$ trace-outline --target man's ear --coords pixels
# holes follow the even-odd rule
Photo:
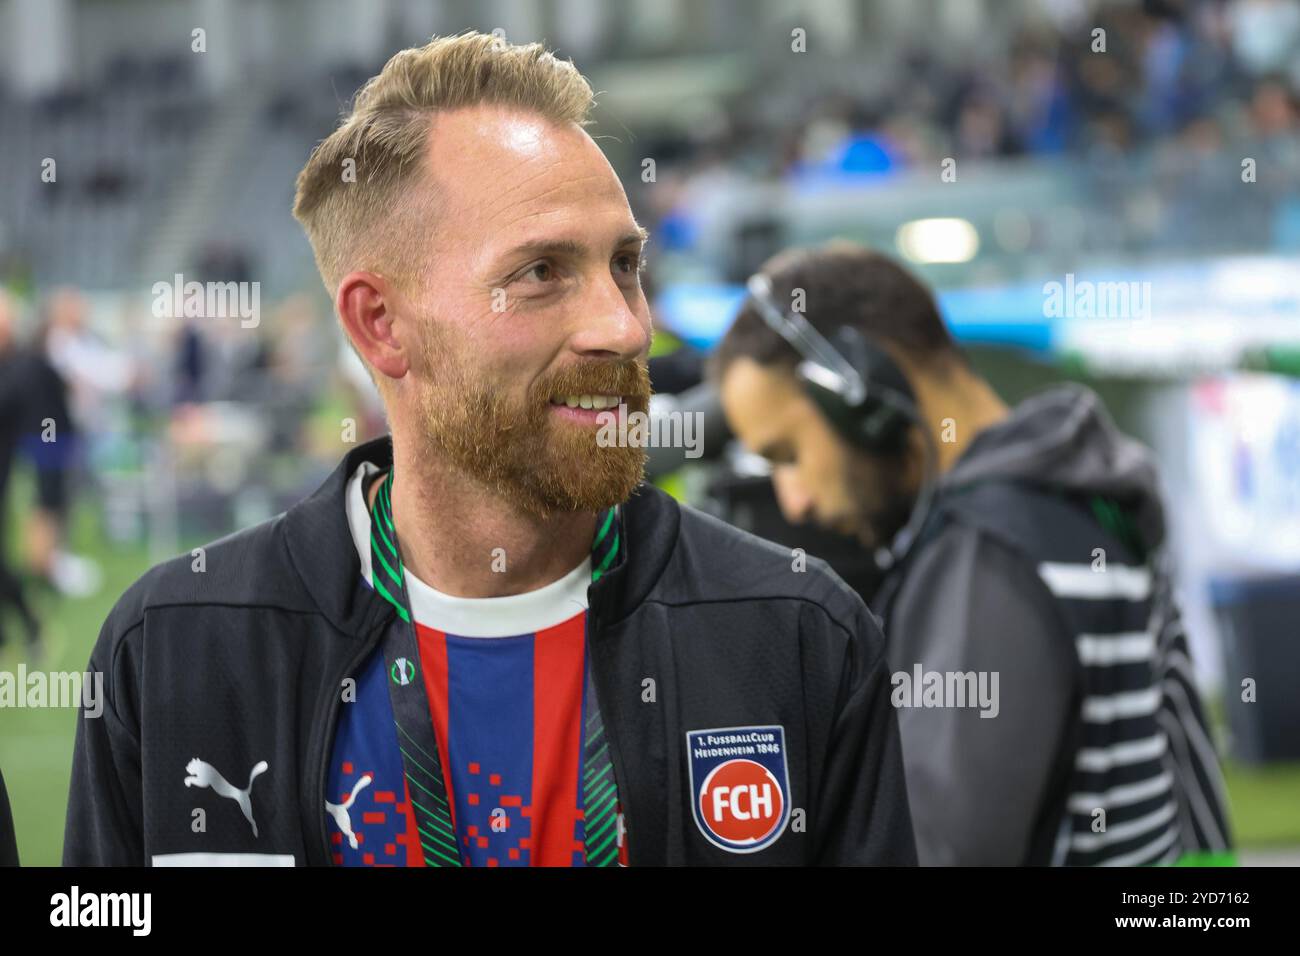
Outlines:
[[[409,345],[404,346],[400,337],[405,330],[397,328],[395,305],[401,300],[391,281],[373,272],[358,270],[348,274],[340,282],[336,298],[336,309],[345,332],[363,359],[377,372],[389,378],[398,379],[404,376],[410,368]]]

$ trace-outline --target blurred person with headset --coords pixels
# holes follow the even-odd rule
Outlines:
[[[748,297],[710,363],[730,426],[746,447],[770,460],[778,503],[793,524],[810,520],[859,537],[887,574],[872,604],[886,632],[919,857],[922,865],[1144,864],[1189,858],[1221,863],[1232,859],[1221,777],[1196,688],[1166,565],[1163,511],[1150,452],[1117,430],[1094,393],[1078,385],[1058,385],[1009,409],[952,340],[929,291],[891,259],[848,242],[834,241],[816,249],[783,251],[748,281]],[[973,707],[974,687],[985,678],[994,699]]]

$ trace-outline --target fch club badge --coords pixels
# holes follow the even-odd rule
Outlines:
[[[710,843],[729,852],[748,853],[763,849],[777,840],[785,829],[790,813],[790,793],[783,726],[749,726],[687,732],[688,764],[693,813],[697,826]]]

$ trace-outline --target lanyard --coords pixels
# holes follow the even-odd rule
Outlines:
[[[410,801],[415,817],[426,866],[463,866],[463,857],[457,841],[424,680],[420,674],[420,656],[408,591],[391,511],[391,491],[394,471],[390,469],[380,488],[371,509],[372,583],[377,593],[394,606],[403,624],[388,627],[383,643],[389,690]],[[618,795],[591,674],[591,656],[588,642],[584,680],[582,787],[584,858],[587,866],[614,866],[618,864]],[[591,552],[593,584],[617,562],[622,545],[620,511],[616,505],[600,513]]]

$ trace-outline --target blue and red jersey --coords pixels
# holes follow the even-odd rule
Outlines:
[[[461,864],[474,866],[584,865],[583,744],[590,694],[585,587],[590,578],[590,560],[568,575],[538,591],[504,598],[466,599],[442,595],[407,574],[423,678]],[[411,802],[431,797],[408,786],[401,749],[414,747],[413,740],[401,740],[394,720],[382,647],[375,650],[356,675],[355,699],[344,695],[327,775],[327,808],[335,864],[421,866],[425,850],[448,857],[453,848],[428,845],[434,836],[420,832]],[[368,519],[361,494],[362,467],[349,486],[349,517],[368,581],[369,562],[359,543],[369,541]],[[538,621],[535,630],[526,630],[529,619]]]

